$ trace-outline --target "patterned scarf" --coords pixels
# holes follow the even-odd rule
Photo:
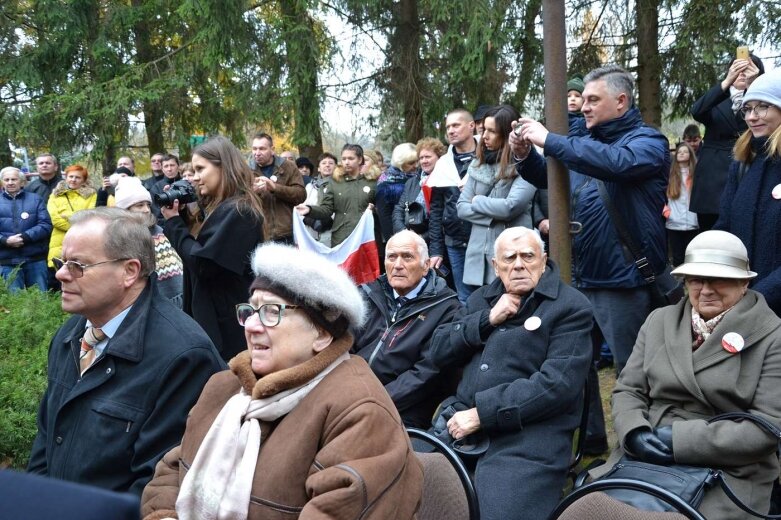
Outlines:
[[[708,320],[704,320],[696,310],[692,307],[692,335],[693,337],[692,350],[697,350],[712,333],[715,328],[725,315],[731,308]]]

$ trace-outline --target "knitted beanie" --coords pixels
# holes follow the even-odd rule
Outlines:
[[[139,202],[152,202],[151,195],[143,186],[140,179],[133,177],[122,177],[118,179],[115,191],[115,206],[124,209],[128,208]]]
[[[777,68],[756,78],[749,87],[743,97],[743,104],[749,101],[761,101],[775,106],[781,110],[781,68]]]
[[[278,244],[269,243],[257,247],[252,256],[252,267],[256,277],[250,287],[250,295],[257,289],[270,291],[296,305],[301,305],[311,320],[329,332],[335,338],[339,338],[350,328],[360,328],[365,320],[365,304],[356,286],[347,273],[339,267],[316,253]]]
[[[578,76],[574,76],[574,77],[570,79],[567,83],[567,92],[574,90],[582,94],[584,87],[584,83],[582,77]]]

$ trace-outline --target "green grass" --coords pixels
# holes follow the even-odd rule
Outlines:
[[[25,468],[33,440],[36,433],[36,416],[39,402],[46,385],[46,372],[48,345],[53,334],[65,320],[67,315],[61,311],[59,295],[41,292],[33,289],[11,294],[4,282],[0,279],[0,467]]]

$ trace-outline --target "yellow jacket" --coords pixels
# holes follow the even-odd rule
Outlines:
[[[78,211],[95,207],[96,203],[97,193],[95,189],[86,184],[76,190],[70,190],[62,180],[53,191],[46,206],[52,221],[53,228],[50,240],[48,259],[48,265],[53,268],[52,258],[62,256],[62,243],[65,235],[70,226],[70,217]]]

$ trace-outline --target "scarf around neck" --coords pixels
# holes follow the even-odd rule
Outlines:
[[[349,354],[343,350],[328,366],[302,385],[284,390],[268,397],[256,398],[243,385],[238,394],[227,401],[211,426],[197,452],[192,465],[183,480],[176,504],[176,510],[180,520],[246,520],[261,442],[260,421],[274,421],[288,414],[333,370],[340,364],[349,359]]]
[[[697,350],[712,333],[714,329],[732,307],[724,311],[718,315],[708,320],[704,320],[696,310],[692,306],[692,331],[693,335],[692,350]]]
[[[733,86],[730,86],[730,96],[732,103],[732,110],[736,115],[742,106],[742,103],[744,95],[744,91],[740,90]]]

